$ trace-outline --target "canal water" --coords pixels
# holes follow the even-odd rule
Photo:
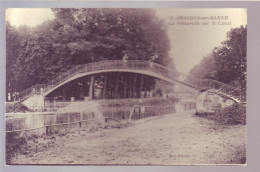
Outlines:
[[[44,128],[47,126],[66,123],[77,123],[77,121],[91,121],[98,120],[104,122],[104,118],[115,119],[119,121],[124,120],[129,120],[130,114],[135,112],[135,108],[133,112],[130,108],[128,109],[108,108],[106,109],[98,110],[94,111],[68,112],[42,112],[26,113],[22,113],[6,114],[6,131],[17,131],[21,130],[30,129],[36,130],[42,128],[45,132]],[[193,110],[196,108],[194,102],[184,101],[186,102],[180,102],[173,106],[173,109],[168,109],[169,113],[180,112],[184,112],[189,110]],[[153,112],[147,111],[148,115]],[[143,109],[152,109],[147,107]],[[156,116],[155,114],[151,116]]]

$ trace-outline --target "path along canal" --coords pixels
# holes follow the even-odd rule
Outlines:
[[[12,159],[12,164],[106,164],[124,164],[135,165],[133,164],[172,165],[209,164],[236,164],[245,163],[246,135],[246,126],[242,125],[224,127],[216,124],[212,121],[195,116],[194,112],[179,112],[139,122],[124,128],[111,128],[107,129],[101,128],[94,132],[90,132],[83,129],[75,130],[64,135],[56,135],[46,138],[41,137],[36,139],[29,140],[27,146],[28,150],[26,154],[19,154]]]

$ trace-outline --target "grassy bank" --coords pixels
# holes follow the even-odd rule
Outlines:
[[[234,104],[234,105],[222,109],[217,113],[212,113],[196,114],[197,116],[202,117],[207,119],[212,120],[220,124],[227,125],[240,125],[238,124],[245,125],[246,123],[246,106],[242,104]]]
[[[119,122],[112,120],[105,123],[101,123],[97,121],[88,122],[82,123],[81,127],[78,126],[78,124],[67,125],[61,126],[57,126],[52,128],[53,131],[48,134],[43,134],[41,135],[36,133],[34,134],[28,134],[32,131],[25,131],[22,133],[6,133],[6,164],[13,164],[13,159],[20,155],[32,155],[38,152],[42,152],[47,149],[55,146],[56,139],[57,140],[63,139],[67,138],[68,139],[75,136],[84,136],[89,133],[95,133],[95,132],[107,129],[114,129],[112,128],[118,129],[127,127],[133,125],[127,121],[123,121]]]

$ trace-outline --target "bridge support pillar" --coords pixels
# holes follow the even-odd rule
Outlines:
[[[199,92],[201,93],[197,94],[196,101],[196,113],[200,114],[207,113],[213,113],[217,112],[222,108],[224,108],[232,105],[237,102],[234,101],[234,100],[224,97],[212,92],[208,91],[203,91],[205,92]]]

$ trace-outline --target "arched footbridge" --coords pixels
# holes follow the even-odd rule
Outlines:
[[[65,84],[76,79],[86,76],[100,73],[113,72],[126,72],[143,74],[157,78],[168,82],[173,84],[177,84],[185,87],[190,90],[195,92],[199,92],[208,91],[213,93],[233,100],[239,103],[244,101],[244,96],[240,89],[231,86],[214,80],[208,79],[202,79],[186,78],[184,81],[178,80],[178,74],[170,68],[164,66],[159,64],[148,61],[132,60],[126,60],[128,61],[120,60],[110,60],[108,61],[103,61],[84,64],[76,66],[64,73],[63,73],[52,80],[45,84],[38,84],[31,87],[23,91],[19,94],[20,101],[23,101],[36,94],[40,94],[44,97]]]

